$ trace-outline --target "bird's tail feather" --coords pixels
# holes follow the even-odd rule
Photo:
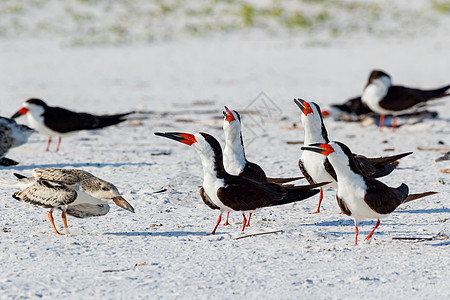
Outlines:
[[[430,191],[428,192],[420,193],[416,194],[412,194],[408,195],[404,201],[402,202],[404,203],[408,202],[421,198],[432,195],[436,194],[439,192]]]
[[[95,128],[103,128],[108,126],[115,125],[124,121],[125,121],[124,117],[134,113],[134,111],[133,111],[125,113],[112,115],[106,115],[98,116],[98,124],[96,124]]]
[[[268,176],[267,181],[271,183],[282,184],[293,181],[299,180],[305,178],[303,177],[282,178],[269,178]]]

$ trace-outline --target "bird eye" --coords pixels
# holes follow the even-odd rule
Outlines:
[[[102,187],[102,190],[105,191],[109,191],[109,188],[105,187]]]

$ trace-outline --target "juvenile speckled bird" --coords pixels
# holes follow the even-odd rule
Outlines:
[[[5,166],[9,166],[16,165],[19,163],[11,159],[5,157],[6,153],[12,148],[18,147],[26,143],[28,139],[35,131],[27,126],[16,123],[13,119],[3,118],[5,117],[0,117],[0,165]]]
[[[63,223],[67,233],[69,233],[67,223],[66,214],[81,218],[106,215],[110,208],[108,202],[112,201],[118,206],[134,213],[134,209],[120,194],[116,187],[111,183],[101,179],[85,171],[77,169],[67,169],[45,168],[43,169],[33,169],[33,177],[27,177],[21,174],[13,173],[17,178],[16,180],[8,179],[0,179],[0,185],[13,187],[21,191],[13,193],[13,198],[20,201],[36,206],[50,209],[48,217],[56,234],[60,234],[55,226],[52,214],[53,210],[56,208],[61,210]]]

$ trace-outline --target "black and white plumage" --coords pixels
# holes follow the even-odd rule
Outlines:
[[[11,159],[5,157],[6,153],[12,148],[18,147],[26,143],[28,139],[35,131],[27,126],[16,123],[15,120],[3,117],[0,117],[0,166],[9,166],[16,165],[19,163]]]
[[[52,137],[59,137],[58,144],[56,150],[58,152],[61,141],[61,137],[69,135],[82,130],[89,130],[98,129],[117,124],[126,120],[124,117],[134,112],[111,115],[94,115],[87,113],[81,113],[75,112],[62,108],[49,106],[43,101],[39,99],[28,99],[23,105],[12,117],[12,119],[19,117],[23,115],[27,115],[29,126],[42,134],[49,136],[49,138],[46,150],[48,152]]]
[[[425,90],[400,86],[396,86],[392,85],[391,77],[386,73],[380,70],[373,70],[370,75],[361,97],[362,102],[374,112],[381,115],[380,122],[380,130],[382,129],[384,120],[384,115],[393,115],[393,130],[395,130],[396,124],[396,116],[410,112],[417,108],[420,105],[424,104],[428,101],[439,98],[445,97],[450,95],[450,93],[445,93],[450,89],[450,85],[443,86],[443,87],[431,90]]]
[[[327,130],[323,121],[320,106],[313,102],[308,102],[301,99],[295,99],[294,101],[302,111],[301,118],[305,133],[304,140],[304,145],[308,145],[318,143],[330,143]],[[327,157],[308,151],[303,151],[299,161],[299,167],[302,173],[310,184],[325,181],[331,182],[330,187],[337,188],[336,176],[335,172]],[[368,158],[362,155],[352,154],[355,160],[364,174],[366,176],[374,178],[385,176],[391,173],[395,168],[394,162],[399,159],[412,154],[412,152],[409,152],[386,157]],[[316,213],[320,212],[320,207],[323,197],[322,188],[319,197],[319,202]]]
[[[248,178],[262,183],[269,182],[281,184],[301,179],[303,177],[285,178],[268,178],[265,172],[258,164],[248,161],[246,157],[242,135],[240,114],[236,111],[230,110],[225,106],[223,128],[225,135],[225,145],[223,153],[223,162],[226,172],[232,175]],[[229,213],[227,213],[227,217],[225,225],[228,225],[228,217]],[[248,227],[250,223],[251,213],[247,223]]]
[[[322,185],[322,184],[289,187],[285,187],[272,183],[262,183],[243,177],[230,175],[225,169],[223,165],[223,157],[222,150],[218,141],[212,136],[202,132],[194,135],[186,133],[173,132],[161,133],[156,131],[155,135],[165,137],[192,146],[196,149],[200,156],[204,174],[204,178],[201,193],[203,201],[211,208],[220,210],[220,215],[212,234],[214,234],[220,222],[223,211],[237,211],[242,212],[244,219],[242,230],[244,230],[246,223],[245,212],[250,212],[264,207],[280,205],[303,200],[317,194],[320,190],[312,189]]]
[[[444,154],[444,155],[440,157],[435,160],[437,162],[443,161],[450,160],[450,151],[448,151],[448,152]]]
[[[85,171],[76,169],[65,169],[46,168],[42,169],[33,169],[33,177],[28,177],[14,173],[18,180],[0,179],[0,185],[14,187],[20,191],[13,194],[14,199],[36,206],[51,209],[48,216],[52,226],[56,234],[60,234],[54,224],[52,213],[55,208],[62,210],[62,217],[67,234],[68,228],[66,218],[66,214],[80,218],[106,215],[110,208],[108,202],[112,201],[121,208],[134,212],[134,208],[122,197],[117,189],[113,184],[99,178]]]
[[[353,154],[347,146],[342,143],[336,142],[325,143],[313,144],[307,147],[302,147],[302,150],[319,153],[327,157],[336,172],[338,188],[337,189],[337,201],[343,213],[354,217],[355,221],[355,245],[357,245],[358,229],[358,224],[361,220],[368,219],[376,219],[378,220],[374,228],[365,239],[370,241],[375,230],[380,225],[380,219],[387,216],[403,203],[437,193],[435,192],[428,192],[420,194],[409,195],[409,187],[404,183],[394,189],[375,179],[365,176],[359,165],[355,159]]]

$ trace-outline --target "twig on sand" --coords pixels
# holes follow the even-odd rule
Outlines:
[[[431,237],[392,237],[393,240],[407,241],[416,242],[431,241],[438,240],[442,240],[450,238],[447,235],[443,234],[439,234]]]
[[[450,149],[450,148],[446,147],[417,147],[418,150],[425,151],[449,151]]]
[[[280,233],[284,231],[282,230],[276,230],[278,231],[264,232],[260,233],[252,234],[247,235],[238,237],[233,240],[237,240],[241,239],[255,236],[271,234],[276,233]]]
[[[450,169],[440,169],[440,172],[443,173],[449,174],[450,173]]]
[[[137,267],[140,266],[144,266],[148,264],[145,262],[142,263],[136,264],[134,266],[126,268],[120,269],[103,270],[102,273],[118,272],[122,272],[126,271],[133,270]]]

